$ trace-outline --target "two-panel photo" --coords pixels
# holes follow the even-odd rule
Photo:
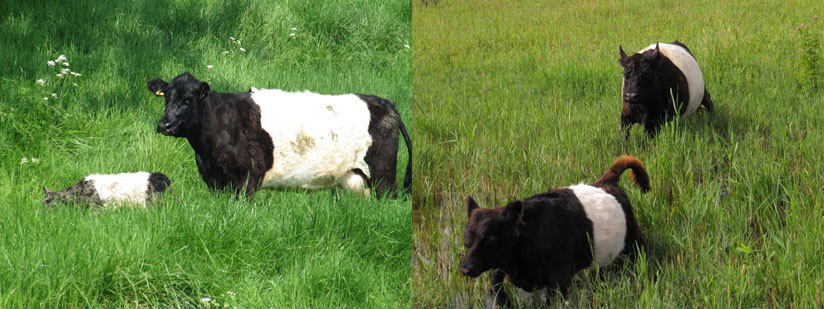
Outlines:
[[[106,1],[1,1],[0,6],[0,239],[0,308],[824,308],[824,9],[824,2],[803,0],[769,3],[750,1],[613,1],[391,0],[271,1],[262,0]]]

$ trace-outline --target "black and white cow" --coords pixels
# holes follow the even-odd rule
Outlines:
[[[290,92],[252,88],[249,92],[233,93],[219,93],[211,90],[210,86],[186,72],[177,76],[168,83],[160,79],[153,79],[146,83],[149,91],[166,99],[165,113],[158,123],[157,131],[163,135],[186,138],[195,152],[199,172],[210,189],[232,188],[237,191],[246,186],[246,195],[252,195],[259,187],[294,188],[324,188],[338,185],[359,193],[369,194],[371,186],[379,197],[395,188],[399,131],[403,134],[410,157],[406,170],[403,188],[408,189],[411,184],[411,141],[395,106],[389,101],[376,96],[358,94],[324,95],[307,92]]]
[[[467,252],[460,266],[461,274],[475,278],[488,270],[492,270],[493,290],[498,305],[507,305],[509,300],[502,288],[504,277],[515,286],[530,292],[546,287],[549,295],[547,302],[559,290],[566,296],[573,275],[580,270],[596,264],[604,268],[620,255],[631,255],[645,245],[642,232],[634,216],[630,202],[624,192],[617,183],[624,170],[631,169],[634,180],[644,192],[649,191],[649,177],[641,161],[631,156],[618,157],[609,171],[592,185],[580,184],[556,189],[512,202],[501,208],[481,209],[471,196],[467,196],[467,213],[469,218],[464,231],[464,242]]]
[[[171,182],[167,176],[161,173],[151,173],[142,171],[134,173],[106,174],[92,174],[81,179],[78,183],[63,190],[55,192],[43,187],[45,194],[45,204],[51,208],[53,202],[57,201],[103,205],[113,205],[118,206],[128,203],[140,205],[145,207],[147,203],[160,198],[162,193],[169,187]]]
[[[619,46],[619,62],[623,68],[622,96],[623,104],[621,119],[622,126],[626,128],[626,133],[628,138],[631,126],[635,123],[643,124],[646,131],[650,136],[654,135],[664,122],[670,121],[677,113],[683,118],[690,117],[702,104],[709,112],[713,111],[713,103],[706,89],[702,73],[697,62],[689,49],[680,42],[676,41],[671,44],[665,43],[655,43],[630,56],[626,55],[621,46]]]

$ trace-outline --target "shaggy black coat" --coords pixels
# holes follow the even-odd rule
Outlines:
[[[502,289],[504,277],[516,287],[529,291],[546,287],[549,293],[548,301],[558,290],[566,296],[573,274],[591,265],[593,261],[591,236],[593,232],[593,224],[588,218],[580,201],[570,188],[558,188],[545,193],[537,194],[523,200],[517,200],[502,208],[482,209],[471,196],[467,196],[467,212],[469,219],[464,232],[464,242],[467,252],[460,266],[461,273],[474,278],[488,270],[492,270],[493,291],[498,305],[506,306],[510,301]],[[631,205],[625,193],[616,183],[626,168],[631,168],[643,192],[649,190],[649,178],[641,162],[632,157],[620,157],[613,165],[593,186],[601,188],[615,197],[621,206],[626,218],[627,231],[623,253],[631,255],[644,245],[643,235],[632,211]]]
[[[623,104],[621,116],[621,124],[626,130],[627,138],[632,124],[638,123],[643,125],[648,135],[653,136],[664,123],[673,119],[676,114],[684,112],[690,99],[688,82],[683,72],[669,59],[661,53],[656,44],[656,49],[648,50],[642,53],[636,53],[628,57],[619,45],[619,62],[623,68],[624,86],[622,97]],[[705,85],[705,91],[701,103],[708,111],[713,112],[713,104]],[[675,40],[672,44],[682,47],[691,55],[691,51],[681,43]],[[677,113],[675,107],[680,108]]]

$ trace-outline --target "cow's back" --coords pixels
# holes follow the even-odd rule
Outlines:
[[[672,62],[682,73],[687,80],[689,95],[689,99],[686,108],[681,116],[687,117],[694,113],[699,107],[704,96],[705,86],[702,73],[698,64],[691,52],[684,46],[667,43],[657,43],[659,47],[660,52]],[[648,50],[654,50],[657,44],[652,44],[638,52],[642,53]]]

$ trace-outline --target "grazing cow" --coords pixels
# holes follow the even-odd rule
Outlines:
[[[703,105],[708,111],[713,112],[713,104],[706,88],[702,74],[697,62],[689,49],[677,40],[671,44],[663,43],[658,43],[651,45],[628,57],[619,44],[619,62],[623,68],[622,96],[623,104],[621,116],[621,125],[626,128],[627,138],[633,123],[643,124],[648,135],[654,136],[663,123],[671,120],[677,113],[683,118],[688,117],[698,109],[699,105]]]
[[[287,92],[279,90],[261,90],[254,88],[244,93],[219,93],[211,90],[210,86],[186,72],[177,76],[168,83],[160,79],[153,79],[146,83],[149,91],[166,99],[165,113],[158,123],[157,131],[163,135],[186,138],[194,151],[199,172],[209,188],[213,190],[229,187],[237,193],[245,186],[247,195],[252,195],[259,187],[298,188],[316,189],[339,185],[359,193],[369,194],[371,186],[379,197],[395,188],[399,130],[403,134],[410,157],[406,170],[403,187],[406,191],[411,184],[411,141],[400,117],[392,102],[376,96],[357,94],[335,95],[322,95],[309,92]]]
[[[45,204],[50,207],[53,202],[58,201],[84,203],[102,205],[132,203],[145,207],[147,203],[160,198],[162,193],[169,187],[171,182],[167,176],[161,173],[142,172],[101,175],[95,174],[84,177],[78,183],[63,190],[55,192],[43,187],[45,194]]]
[[[596,264],[602,267],[609,265],[616,257],[625,254],[631,255],[645,245],[641,231],[632,211],[630,201],[617,183],[623,171],[629,168],[634,179],[644,192],[649,191],[649,177],[641,161],[631,156],[622,156],[616,160],[609,171],[591,185],[581,184],[560,188],[509,203],[506,207],[481,209],[471,196],[467,196],[467,212],[469,219],[464,231],[464,243],[468,251],[459,267],[462,274],[474,278],[488,270],[492,270],[493,290],[498,305],[507,305],[509,300],[502,288],[504,276],[515,286],[530,292],[543,287],[547,288],[548,296],[547,303],[557,288],[565,297],[573,275],[580,270]]]

